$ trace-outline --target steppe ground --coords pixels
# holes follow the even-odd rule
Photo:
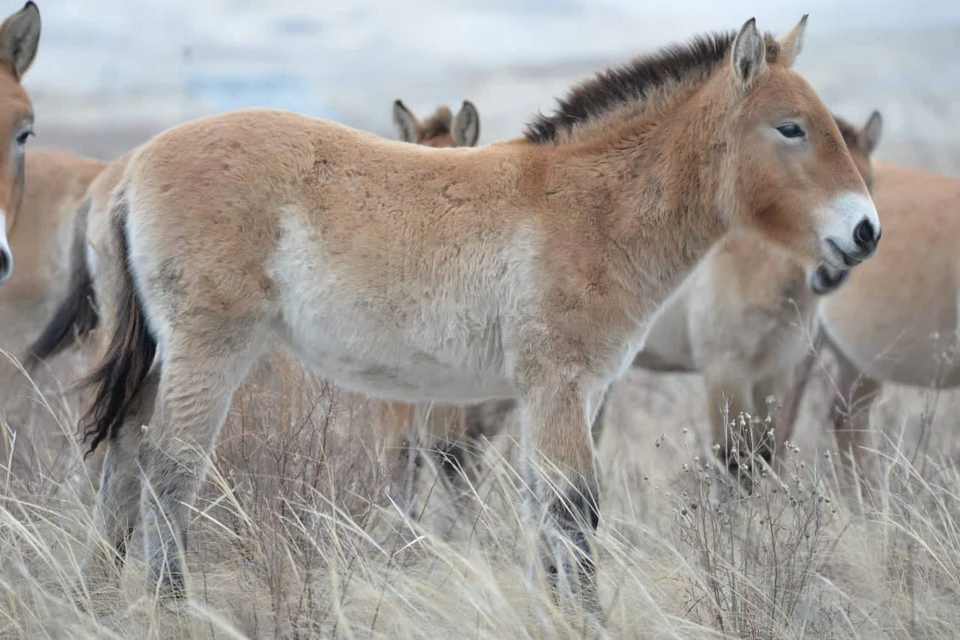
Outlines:
[[[526,587],[527,544],[520,515],[521,483],[513,469],[515,429],[495,441],[485,457],[487,471],[458,516],[435,473],[426,473],[414,521],[392,501],[403,479],[396,451],[387,451],[366,399],[335,391],[278,353],[237,395],[191,528],[189,555],[191,600],[178,610],[156,609],[143,590],[143,564],[137,544],[119,590],[76,601],[70,596],[90,515],[90,493],[76,472],[76,399],[49,390],[71,381],[86,364],[77,354],[58,360],[26,401],[32,405],[30,424],[17,428],[13,455],[0,469],[0,638],[251,638],[366,637],[467,638],[579,637],[583,631]],[[600,453],[604,490],[598,544],[605,634],[614,638],[956,638],[960,627],[960,416],[956,393],[888,388],[875,411],[887,487],[877,508],[863,508],[831,489],[837,461],[825,422],[830,362],[808,391],[794,448],[778,481],[769,477],[753,497],[733,500],[705,466],[706,404],[698,378],[631,373],[615,386]],[[389,103],[400,96],[417,111],[469,97],[482,112],[482,143],[518,134],[525,119],[594,69],[665,42],[651,25],[622,56],[598,46],[583,53],[460,69],[423,54],[414,61],[427,67],[418,76],[397,56],[398,79],[376,74],[365,84],[347,72],[279,85],[256,85],[257,95],[222,87],[209,72],[199,84],[150,84],[149,58],[139,57],[144,83],[103,89],[136,39],[90,37],[90,29],[49,44],[54,60],[67,60],[71,47],[109,50],[84,70],[96,76],[98,91],[84,91],[79,68],[39,72],[35,91],[40,145],[110,158],[181,119],[282,90],[296,104],[305,85],[309,111],[324,94],[322,114],[390,136]],[[836,113],[860,122],[876,107],[886,118],[878,158],[956,175],[960,169],[960,26],[956,20],[918,26],[909,20],[817,37],[815,12],[800,67]],[[316,62],[325,69],[348,65],[350,46],[365,52],[360,71],[390,62],[390,55],[342,36],[342,62]],[[65,33],[64,22],[68,3],[43,4],[46,34]],[[182,55],[198,68],[209,51],[198,41]],[[847,20],[866,19],[870,5],[850,2]],[[356,28],[347,9],[336,6],[345,34]],[[121,4],[104,4],[105,21],[118,20]],[[306,23],[287,22],[293,41]],[[310,37],[337,39],[325,26]],[[224,58],[244,47],[221,45]],[[529,14],[544,3],[520,2]],[[674,25],[671,37],[694,32]],[[716,26],[737,26],[748,14]],[[791,22],[764,24],[783,31]]]

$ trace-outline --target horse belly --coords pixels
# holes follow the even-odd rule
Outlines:
[[[454,256],[409,241],[401,251],[373,233],[362,251],[340,247],[333,251],[324,236],[315,233],[294,216],[285,219],[285,233],[267,272],[278,286],[279,333],[305,362],[339,385],[385,399],[468,403],[515,396],[510,333],[516,326],[508,326],[528,297],[523,256],[530,242],[523,234],[514,244],[494,250],[472,247]],[[382,246],[382,261],[369,261],[372,246]]]
[[[415,402],[425,401],[470,403],[496,398],[512,397],[515,393],[508,374],[498,320],[477,309],[438,310],[415,307],[407,314],[391,314],[388,309],[378,306],[365,296],[352,296],[332,289],[322,290],[319,286],[309,298],[313,302],[287,305],[279,333],[300,358],[319,373],[343,387],[381,398]]]
[[[385,335],[358,319],[349,325],[317,324],[290,333],[291,348],[310,366],[342,387],[386,399],[416,402],[468,403],[513,396],[515,391],[501,368],[484,362],[468,349],[456,343],[442,350],[428,350],[397,335]]]

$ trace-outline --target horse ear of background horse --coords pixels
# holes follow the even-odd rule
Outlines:
[[[41,31],[41,21],[39,11],[36,4],[28,1],[21,10],[7,18],[0,27],[0,62],[9,68],[17,79],[21,79],[31,65],[36,55]]]
[[[393,120],[400,140],[411,143],[434,147],[474,147],[477,143],[480,131],[480,119],[476,107],[469,100],[465,100],[455,118],[446,106],[437,107],[434,113],[422,121],[416,117],[402,101],[398,99],[393,103]]]
[[[865,124],[858,133],[858,141],[860,147],[866,155],[871,156],[879,143],[883,127],[883,118],[879,111],[873,111]]]
[[[454,119],[452,130],[452,137],[457,147],[471,147],[476,145],[480,134],[480,119],[476,108],[470,101],[464,100],[460,110]]]
[[[405,105],[401,100],[397,99],[393,105],[393,119],[401,140],[410,143],[415,143],[418,139],[421,126],[419,121],[416,117]]]

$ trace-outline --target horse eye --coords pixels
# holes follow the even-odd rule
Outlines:
[[[778,132],[785,138],[797,138],[802,137],[806,134],[801,127],[795,123],[787,123],[777,127]]]
[[[21,147],[25,146],[29,137],[33,135],[33,131],[27,130],[21,133],[17,136],[16,141],[17,145]]]

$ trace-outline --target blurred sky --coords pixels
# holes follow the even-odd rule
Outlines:
[[[570,83],[610,64],[704,30],[734,29],[754,15],[761,29],[784,33],[805,13],[810,13],[807,46],[799,65],[823,95],[850,109],[850,118],[867,117],[870,99],[886,103],[896,132],[897,105],[891,96],[932,92],[934,103],[960,92],[960,1],[760,0],[631,1],[627,0],[270,0],[38,0],[43,22],[40,54],[25,80],[37,107],[38,135],[44,126],[102,128],[136,126],[155,130],[195,116],[245,106],[273,106],[286,108],[391,135],[390,104],[398,96],[419,112],[444,102],[456,107],[464,97],[478,104],[482,119],[482,143],[520,133],[524,121],[538,109],[548,109]],[[944,133],[960,144],[960,132]]]

